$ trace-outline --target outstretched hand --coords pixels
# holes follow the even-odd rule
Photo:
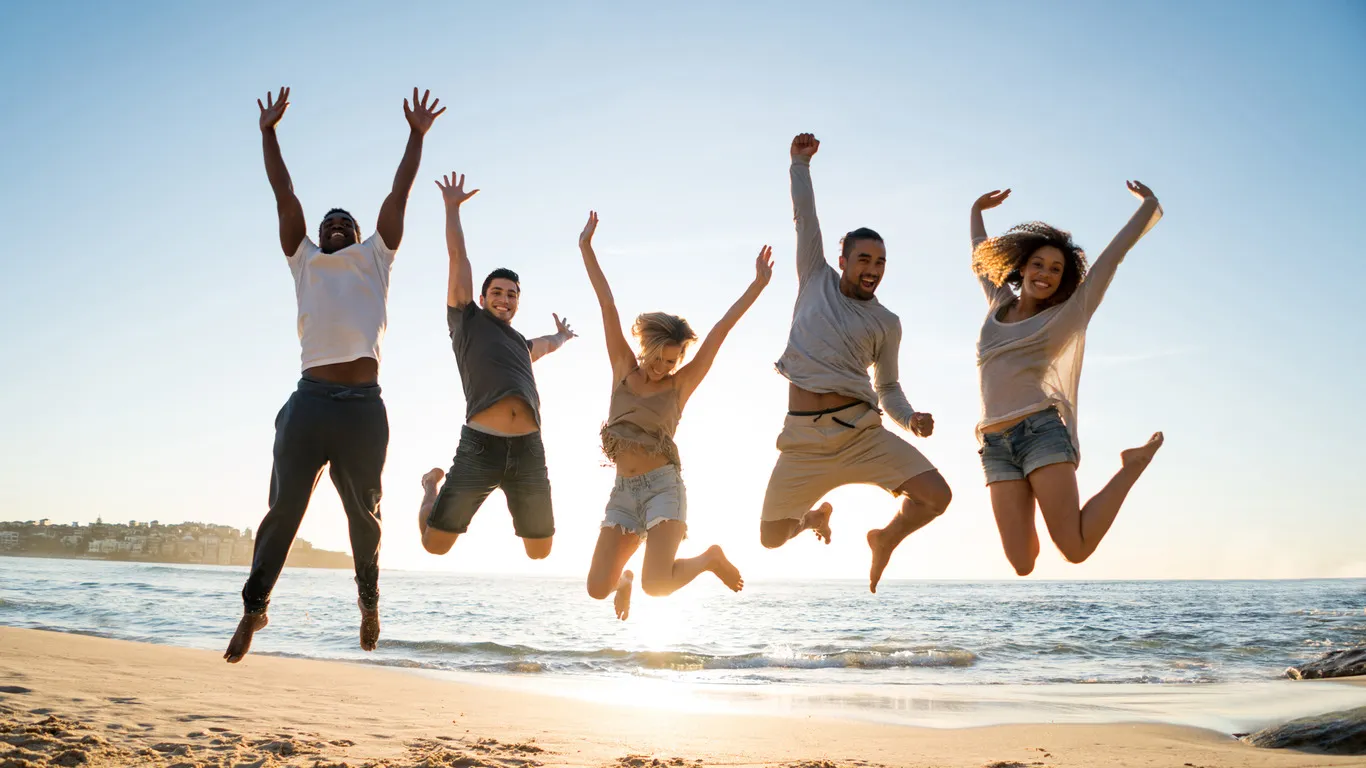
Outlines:
[[[753,283],[761,289],[767,286],[771,279],[773,272],[772,250],[770,246],[764,245],[756,258],[755,265],[756,275]]]
[[[982,211],[992,209],[999,206],[1007,199],[1011,192],[1010,188],[1003,190],[994,190],[981,196],[974,202],[973,207],[975,210]]]
[[[447,176],[443,176],[441,180],[435,182],[441,190],[444,200],[448,206],[453,205],[458,206],[479,192],[478,188],[466,192],[464,189],[465,175],[453,172]]]
[[[910,424],[912,433],[919,437],[926,438],[932,435],[934,427],[934,423],[933,416],[928,413],[916,412],[911,415]]]
[[[272,94],[268,92],[265,105],[258,98],[257,102],[260,109],[259,125],[263,132],[274,128],[282,118],[289,105],[288,99],[290,92],[289,87],[282,87],[279,92],[278,98],[272,101]]]
[[[807,133],[802,133],[793,138],[790,150],[791,157],[795,158],[800,156],[810,158],[818,151],[820,143],[813,134]]]
[[[1131,181],[1126,181],[1126,186],[1130,192],[1141,200],[1156,199],[1155,193],[1145,185],[1135,179]]]
[[[552,313],[558,334],[566,341],[577,337],[577,334],[573,332],[568,323],[567,318],[561,319],[557,314]]]
[[[591,247],[592,238],[595,233],[596,227],[598,223],[598,217],[595,211],[590,211],[589,217],[587,222],[579,237],[579,244],[581,248],[587,247]]]
[[[432,100],[430,107],[427,102],[430,94],[429,90],[423,92],[420,103],[418,97],[418,89],[414,87],[411,108],[408,100],[404,99],[404,114],[412,130],[417,133],[424,135],[430,128],[437,117],[446,111],[445,106],[438,110],[439,98]]]

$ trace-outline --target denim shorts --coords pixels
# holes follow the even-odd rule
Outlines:
[[[979,451],[987,484],[1013,480],[1024,480],[1037,469],[1054,464],[1066,463],[1077,464],[1078,456],[1067,427],[1055,407],[1029,415],[1020,422],[1003,431],[983,434],[984,445]]]
[[[631,477],[618,476],[607,506],[601,528],[619,527],[624,531],[638,535],[641,539],[645,539],[649,529],[666,520],[673,520],[686,523],[686,490],[677,465],[670,464],[642,475]]]
[[[438,494],[427,522],[430,527],[448,533],[465,534],[474,515],[493,490],[501,489],[505,496],[517,536],[526,539],[551,538],[555,531],[550,485],[545,460],[545,452],[539,432],[513,437],[494,436],[464,426],[453,464]]]

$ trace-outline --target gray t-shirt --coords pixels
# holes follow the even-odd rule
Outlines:
[[[532,369],[531,341],[472,301],[461,307],[448,307],[448,326],[466,400],[466,421],[511,394],[523,399],[531,409],[538,427],[540,423],[539,397]]]
[[[799,289],[786,350],[776,364],[777,370],[794,385],[811,392],[841,394],[883,409],[895,423],[907,429],[914,411],[899,383],[898,358],[902,332],[899,318],[874,298],[865,301],[848,298],[839,290],[840,275],[825,260],[808,159],[794,159],[790,172],[796,230]],[[875,388],[868,375],[869,366],[875,366]]]

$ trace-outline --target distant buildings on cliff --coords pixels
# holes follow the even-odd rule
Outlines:
[[[250,565],[254,543],[251,529],[238,530],[227,526],[192,523],[165,525],[157,522],[104,523],[101,518],[90,524],[53,524],[48,520],[0,522],[0,554],[18,554],[36,556],[222,565]],[[352,568],[351,556],[345,553],[316,549],[307,540],[295,539],[286,565],[297,567]]]

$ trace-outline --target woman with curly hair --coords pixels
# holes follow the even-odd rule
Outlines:
[[[1080,460],[1076,408],[1086,329],[1123,257],[1163,215],[1153,191],[1135,180],[1126,187],[1142,201],[1137,211],[1088,270],[1086,255],[1067,232],[1040,222],[1022,223],[996,238],[987,237],[982,211],[999,206],[1011,192],[997,190],[981,196],[971,207],[972,265],[991,306],[978,341],[978,360],[983,416],[977,427],[982,462],[1005,555],[1020,576],[1031,574],[1041,548],[1035,526],[1035,507],[1041,511],[1050,536],[1067,561],[1081,563],[1093,553],[1113,522],[1127,494],[1163,442],[1162,432],[1155,433],[1145,445],[1121,452],[1122,467],[1099,493],[1081,505],[1075,473]]]
[[[743,589],[741,574],[716,544],[691,559],[675,557],[686,532],[686,494],[674,435],[686,403],[707,374],[726,336],[770,281],[772,274],[771,249],[764,245],[755,262],[755,276],[751,284],[702,341],[693,360],[679,368],[688,346],[698,338],[683,318],[656,311],[638,316],[632,330],[640,345],[639,353],[634,352],[624,337],[615,301],[591,244],[599,218],[592,211],[578,243],[601,310],[614,384],[608,418],[601,429],[602,451],[616,468],[616,483],[609,499],[587,581],[588,594],[599,601],[613,594],[617,618],[625,620],[628,616],[634,574],[624,569],[642,541],[646,542],[641,585],[648,595],[664,597],[683,587],[703,572],[712,572],[733,592]]]

